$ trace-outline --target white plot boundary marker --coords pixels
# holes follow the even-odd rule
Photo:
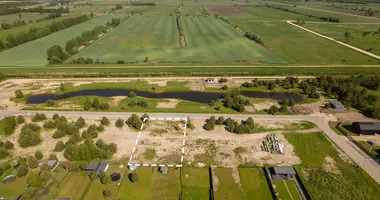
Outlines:
[[[182,167],[183,165],[185,149],[186,140],[187,132],[186,134],[187,124],[187,118],[167,118],[154,117],[150,118],[145,118],[144,117],[143,122],[146,122],[148,120],[152,121],[155,120],[159,120],[178,121],[183,121],[185,122],[184,127],[182,144],[181,153],[181,159],[180,164],[152,164],[136,163],[132,163],[133,158],[135,153],[136,152],[140,137],[141,137],[142,131],[144,127],[144,124],[142,124],[139,131],[131,154],[129,159],[128,166],[133,166],[137,167],[141,166],[148,167],[150,166],[155,167],[159,166],[160,167],[166,166],[167,167]]]

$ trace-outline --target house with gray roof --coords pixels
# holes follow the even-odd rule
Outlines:
[[[269,169],[271,176],[272,179],[286,180],[287,179],[295,179],[296,174],[297,174],[293,167],[287,166],[281,166],[277,167],[273,167]]]
[[[356,133],[366,135],[371,135],[380,134],[380,122],[354,122],[353,124],[352,122],[352,127],[353,127]]]
[[[168,167],[164,166],[160,167],[159,166],[159,171],[163,174],[167,174],[169,170]]]
[[[90,172],[97,172],[95,173],[100,174],[102,172],[106,172],[109,166],[108,162],[90,162],[86,168],[83,170]]]
[[[334,110],[344,110],[345,108],[345,107],[340,101],[333,99],[331,99],[329,100],[330,104],[330,108]]]

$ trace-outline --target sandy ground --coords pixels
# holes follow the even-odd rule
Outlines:
[[[180,101],[181,100],[175,99],[168,99],[168,101],[166,102],[158,102],[156,108],[175,108]]]
[[[380,120],[373,119],[365,116],[357,111],[349,109],[348,110],[340,111],[332,111],[331,113],[335,115],[338,120],[342,122],[349,122],[366,121],[380,121]]]

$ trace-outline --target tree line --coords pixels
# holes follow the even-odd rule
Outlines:
[[[89,18],[85,15],[81,15],[81,16],[69,18],[58,22],[54,22],[51,24],[43,28],[39,28],[31,27],[28,32],[21,32],[15,35],[11,34],[8,35],[6,40],[0,41],[0,51],[14,47],[25,43],[31,41],[41,38],[55,32],[68,28],[77,24],[82,23],[88,20]]]
[[[247,32],[243,35],[249,39],[254,41],[259,44],[263,45],[263,42],[259,35],[255,33],[251,32]]]
[[[24,12],[31,13],[41,13],[39,14],[46,13],[52,13],[56,12],[63,13],[69,13],[70,11],[70,10],[67,6],[66,8],[60,7],[57,9],[52,9],[54,8],[48,9],[44,8],[41,6],[37,7],[31,8],[25,8],[11,7],[0,9],[0,15],[7,15],[20,13]]]
[[[112,22],[107,22],[105,26],[100,25],[95,27],[90,31],[85,31],[79,36],[72,38],[68,41],[66,42],[65,49],[62,49],[62,47],[58,45],[55,45],[47,49],[47,58],[51,64],[60,64],[65,60],[66,60],[71,56],[77,54],[79,51],[79,47],[82,46],[89,45],[92,41],[97,39],[99,38],[99,34],[104,33],[106,33],[109,28],[112,27],[116,27],[121,24],[120,18],[114,18],[110,21]]]
[[[328,16],[327,17],[323,16],[322,17],[309,14],[301,13],[303,12],[299,12],[292,10],[288,10],[290,9],[279,6],[274,5],[270,5],[266,3],[265,6],[269,8],[275,9],[287,12],[289,12],[293,13],[310,17],[315,18],[326,21],[333,22],[337,23],[340,22],[340,18],[339,18]]]
[[[23,20],[21,20],[22,16],[19,12],[19,16],[20,20],[15,21],[12,23],[8,23],[4,22],[1,24],[1,28],[5,30],[6,30],[18,27],[23,26],[27,24],[28,23]],[[62,13],[56,12],[54,13],[52,13],[47,16],[43,18],[37,19],[36,22],[39,22],[45,20],[61,17],[62,15]],[[29,20],[29,24],[33,23],[33,21],[31,20]]]
[[[156,3],[152,3],[146,2],[148,3],[140,2],[131,2],[129,3],[133,6],[154,6],[158,5]]]
[[[177,25],[179,33],[179,35],[184,37],[185,36],[184,32],[184,28],[182,19],[181,15],[178,15],[176,18]]]
[[[250,117],[246,120],[240,122],[240,123],[230,118],[225,119],[225,118],[221,116],[217,119],[213,116],[206,120],[206,124],[202,127],[206,130],[210,131],[215,129],[216,125],[224,125],[227,131],[238,134],[244,134],[255,133],[259,132],[264,129],[263,128],[255,123],[253,119]]]

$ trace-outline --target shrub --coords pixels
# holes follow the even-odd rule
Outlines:
[[[24,96],[23,92],[20,90],[16,90],[15,93],[15,97],[19,99],[19,98],[23,98]]]
[[[41,187],[41,180],[39,176],[35,173],[32,171],[31,171],[28,176],[26,182],[32,187],[37,188]]]
[[[39,122],[47,119],[46,115],[42,113],[37,113],[33,116],[32,117],[32,122]]]
[[[5,148],[1,147],[0,150],[0,159],[2,159],[8,156],[9,154],[6,150]]]
[[[123,60],[117,60],[117,64],[124,64],[126,62]]]
[[[136,104],[141,107],[146,108],[148,107],[148,103],[146,101],[142,100],[141,100]]]
[[[83,117],[79,117],[75,123],[75,126],[79,128],[83,128],[84,127],[86,123],[84,118]]]
[[[278,112],[279,112],[279,108],[275,105],[273,105],[269,108],[268,113],[274,115]]]
[[[93,181],[97,179],[98,177],[96,173],[95,172],[91,172],[90,174],[89,172],[89,177],[91,181]]]
[[[133,172],[134,173],[129,173],[129,175],[128,176],[130,181],[134,183],[138,182],[139,179],[137,173]]]
[[[149,115],[146,113],[144,113],[140,120],[143,121],[144,121],[145,118],[145,122],[148,122],[149,118]]]
[[[136,93],[134,91],[131,91],[128,93],[128,97],[132,98],[136,97]]]
[[[47,106],[54,106],[55,105],[55,101],[51,99],[48,99],[46,102]]]
[[[108,110],[109,108],[109,104],[107,103],[101,103],[100,105],[100,109],[103,110]]]
[[[49,155],[48,159],[51,160],[58,160],[56,154],[53,154],[53,153]]]
[[[135,107],[136,106],[136,102],[133,100],[129,102],[128,105],[130,107]]]
[[[80,170],[80,164],[77,162],[71,162],[68,169],[69,172],[78,171]]]
[[[95,144],[98,148],[102,149],[106,149],[107,145],[103,140],[99,139]]]
[[[141,120],[140,119],[136,114],[132,114],[132,116],[128,118],[128,120],[126,122],[127,125],[134,128],[139,129],[141,128],[142,124]]]
[[[24,123],[25,122],[25,118],[23,116],[19,115],[18,117],[17,115],[17,123],[20,124]]]
[[[58,141],[55,146],[54,151],[59,152],[63,151],[65,147],[65,145],[63,141]]]
[[[33,169],[38,167],[38,162],[33,156],[29,156],[28,161],[28,167]]]
[[[14,146],[14,145],[11,141],[7,140],[6,141],[4,147],[4,148],[8,150],[13,148]]]
[[[42,171],[46,171],[51,170],[51,167],[46,163],[45,163],[41,165],[40,170]]]
[[[106,198],[110,197],[111,195],[111,191],[109,189],[105,189],[103,192],[103,196]]]
[[[109,126],[110,124],[110,122],[108,118],[104,117],[102,117],[101,121],[101,125],[102,124],[105,126]]]
[[[0,130],[0,134],[11,135],[13,133],[17,126],[17,121],[15,116],[10,116],[6,117],[0,121],[0,125],[1,129]],[[1,133],[2,132],[4,133]]]
[[[39,176],[40,176],[41,181],[47,181],[51,179],[52,178],[52,174],[50,172],[46,171],[42,171]]]
[[[38,149],[35,153],[35,157],[37,160],[41,160],[43,157],[43,155],[41,151],[39,150]]]
[[[116,127],[120,128],[124,126],[124,121],[123,120],[119,118],[115,123]]]
[[[83,130],[81,137],[84,139],[88,138],[89,136],[88,132],[85,130]]]
[[[97,128],[97,131],[102,132],[104,131],[104,127],[103,124],[100,123]]]
[[[22,177],[26,175],[28,173],[28,169],[27,166],[23,165],[20,165],[18,169],[17,167],[16,174],[17,177]]]
[[[41,142],[41,139],[39,133],[40,128],[39,126],[35,124],[29,123],[30,124],[25,124],[21,130],[18,141],[20,146],[24,148],[25,147],[35,146]]]
[[[101,183],[105,185],[112,183],[111,182],[111,178],[109,176],[105,176],[101,179]]]
[[[53,136],[52,137],[56,139],[61,138],[65,136],[65,133],[59,130],[56,130],[53,134]]]
[[[115,143],[111,143],[107,146],[107,150],[112,153],[116,153],[117,151],[117,145]]]

